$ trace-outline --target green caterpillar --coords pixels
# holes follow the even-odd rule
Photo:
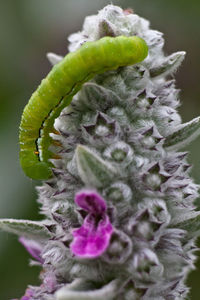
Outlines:
[[[148,53],[148,48],[144,40],[136,36],[131,37],[120,36],[116,37],[103,37],[102,39],[92,42],[85,42],[77,51],[67,54],[61,62],[54,66],[45,79],[43,79],[37,90],[33,93],[23,112],[20,125],[20,132],[19,136],[20,146],[20,163],[26,175],[34,179],[49,179],[52,175],[52,165],[49,161],[53,154],[49,151],[49,147],[52,142],[52,138],[48,134],[54,130],[54,121],[65,107],[69,105],[74,95],[80,90],[82,85],[91,79],[97,74],[103,73],[106,71],[116,69],[121,66],[133,65],[144,60]]]

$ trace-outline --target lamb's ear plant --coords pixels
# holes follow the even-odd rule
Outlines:
[[[121,66],[115,70],[102,68],[104,72],[95,76],[84,84],[78,93],[74,95],[72,101],[55,121],[53,130],[50,134],[51,145],[49,150],[54,154],[55,159],[51,159],[53,176],[38,187],[38,201],[45,219],[39,222],[23,220],[1,219],[0,224],[1,229],[18,235],[21,243],[29,252],[33,259],[30,264],[41,267],[41,286],[28,286],[22,300],[112,300],[170,300],[187,299],[189,289],[185,282],[188,274],[194,267],[196,246],[195,241],[200,231],[200,213],[196,209],[194,201],[198,196],[198,187],[189,176],[190,166],[186,160],[187,152],[182,152],[182,148],[186,146],[200,134],[200,116],[183,125],[177,110],[179,105],[178,92],[175,86],[174,74],[184,58],[186,52],[180,51],[165,57],[163,50],[164,41],[161,32],[149,29],[149,22],[128,10],[123,10],[116,6],[108,5],[97,14],[86,18],[81,32],[73,34],[69,37],[69,52],[77,51],[85,42],[98,40],[104,37],[137,36],[145,41],[148,46],[148,56],[141,62],[127,66]],[[48,57],[53,65],[59,64],[63,58],[49,52]],[[98,60],[90,48],[93,65]],[[37,115],[33,113],[33,122],[38,124]],[[41,112],[45,103],[38,102]],[[56,80],[62,82],[62,71]],[[107,59],[112,59],[112,46]],[[41,124],[40,131],[45,130],[45,124]],[[50,102],[45,94],[47,107]],[[28,146],[28,134],[25,141]]]

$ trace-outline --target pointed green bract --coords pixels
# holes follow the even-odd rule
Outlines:
[[[175,223],[176,227],[180,228],[189,232],[187,235],[187,236],[194,237],[198,237],[200,234],[200,212],[196,212],[196,213],[191,214],[191,216],[186,216],[186,218],[181,221],[179,221],[176,225]]]
[[[101,288],[97,289],[92,288],[92,284],[91,283],[88,287],[91,288],[87,290],[87,288],[88,283],[80,279],[77,279],[72,283],[65,286],[56,292],[56,300],[104,300],[102,299],[109,300],[114,300],[114,298],[116,294],[119,287],[116,283],[119,283],[116,279]]]
[[[181,64],[184,58],[186,53],[184,51],[181,51],[174,53],[166,58],[163,62],[159,64],[155,67],[153,67],[150,69],[150,73],[151,77],[164,76],[174,73]]]
[[[32,239],[44,239],[44,238],[48,239],[51,235],[50,233],[42,222],[38,221],[23,220],[11,219],[0,219],[0,230],[18,235],[19,236],[23,236]]]
[[[186,146],[194,140],[200,135],[200,117],[198,117],[194,119],[187,123],[180,125],[178,130],[175,130],[173,133],[166,137],[164,144],[164,146],[170,150],[177,150],[182,148]]]
[[[100,157],[96,154],[94,153],[88,148],[84,146],[80,145],[78,145],[76,151],[76,156],[78,171],[79,175],[84,183],[89,186],[92,187],[99,187],[107,185],[113,178],[117,173],[115,169],[110,163],[105,161]]]

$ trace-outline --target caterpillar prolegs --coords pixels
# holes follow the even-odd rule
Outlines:
[[[99,40],[92,42],[87,42],[80,47],[77,51],[67,54],[62,61],[55,65],[45,79],[43,79],[37,90],[33,93],[28,103],[25,107],[21,118],[19,139],[20,143],[20,163],[26,175],[34,179],[49,179],[52,175],[52,165],[49,161],[53,154],[48,150],[52,141],[49,133],[53,131],[54,120],[58,117],[64,107],[69,105],[73,97],[81,88],[84,83],[91,79],[97,74],[104,73],[105,71],[117,69],[118,67],[130,65],[143,61],[148,53],[148,48],[144,40],[136,36],[128,37],[122,35],[117,37],[104,37]]]

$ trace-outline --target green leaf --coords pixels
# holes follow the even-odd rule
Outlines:
[[[164,146],[165,147],[169,150],[177,150],[183,148],[195,139],[200,135],[200,117],[198,117],[186,123],[181,125],[178,130],[177,130],[165,138]]]
[[[46,227],[42,222],[38,221],[21,220],[13,219],[0,219],[0,230],[12,233],[17,235],[26,237],[32,239],[46,239],[50,237],[50,234]]]
[[[182,220],[179,220],[179,222],[175,224],[172,225],[172,227],[176,227],[187,231],[189,236],[191,236],[196,237],[200,235],[200,212],[192,212],[191,214],[189,213],[185,215],[186,217],[187,218],[182,218]]]
[[[117,285],[118,280],[115,280],[106,285],[99,289],[92,289],[90,284],[89,286],[88,283],[81,279],[76,279],[70,284],[68,284],[63,287],[55,293],[56,299],[57,300],[95,300],[110,300],[114,299],[114,298],[119,287]],[[88,290],[85,289],[88,288]]]
[[[84,183],[89,186],[98,187],[104,186],[108,184],[113,178],[116,174],[117,172],[109,162],[105,161],[96,154],[94,153],[88,148],[82,145],[78,145],[76,149],[76,158],[78,170],[79,175]]]
[[[159,65],[150,69],[150,73],[151,77],[156,77],[162,75],[162,76],[165,75],[172,74],[175,72],[182,62],[184,58],[186,53],[184,51],[180,51],[175,53],[165,58],[164,61],[159,63]]]
[[[83,87],[81,91],[81,100],[84,104],[84,106],[96,111],[97,110],[104,110],[109,107],[112,107],[115,102],[115,104],[121,101],[120,100],[119,98],[113,91],[103,87],[93,82],[88,82],[83,85]]]

